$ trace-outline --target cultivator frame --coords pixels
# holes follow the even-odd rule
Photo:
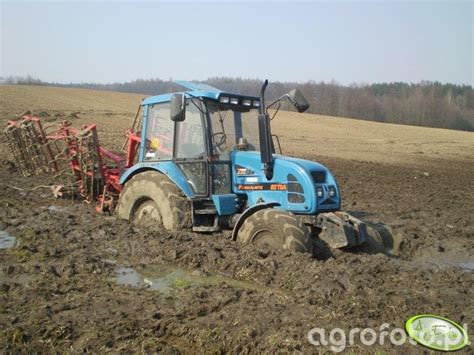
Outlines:
[[[132,165],[141,139],[131,130],[127,131],[128,143],[126,158],[102,147],[99,141],[95,124],[84,126],[80,129],[75,128],[67,121],[61,123],[52,133],[48,134],[49,129],[43,127],[40,118],[33,116],[26,115],[17,121],[9,121],[4,132],[18,168],[24,176],[29,176],[44,173],[54,174],[55,178],[62,179],[61,184],[53,189],[55,195],[61,195],[63,190],[81,197],[87,203],[96,203],[97,212],[112,212],[122,188],[119,179],[124,169]]]

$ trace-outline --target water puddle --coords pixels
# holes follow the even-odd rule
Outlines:
[[[454,267],[459,269],[464,272],[473,272],[474,270],[474,260],[456,259],[452,258],[454,259],[447,259],[437,260],[436,262],[432,262],[439,267],[448,266]]]
[[[435,261],[433,260],[429,260],[428,263],[435,266],[439,268],[449,267],[453,267],[459,269],[464,272],[474,272],[474,261],[469,259],[465,259],[456,257],[448,257],[450,258],[445,258],[439,259]]]
[[[466,261],[464,262],[460,262],[458,263],[458,267],[465,271],[469,272],[473,272],[474,270],[474,261]]]
[[[10,235],[5,231],[1,231],[0,229],[0,249],[6,249],[14,247],[16,244],[17,243],[16,238]]]
[[[149,266],[139,270],[129,267],[118,267],[115,269],[116,275],[115,280],[118,284],[135,287],[148,287],[147,289],[151,291],[158,291],[162,294],[169,295],[180,289],[189,287],[206,286],[221,285],[225,284],[237,289],[241,289],[259,291],[267,291],[272,289],[253,283],[241,281],[216,274],[204,274],[196,270],[187,270],[171,266]]]

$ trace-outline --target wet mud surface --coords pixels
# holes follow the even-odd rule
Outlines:
[[[403,166],[336,159],[300,154],[304,158],[320,161],[333,171],[342,189],[343,208],[371,224],[372,229],[395,236],[390,255],[372,252],[367,248],[345,251],[317,250],[314,256],[271,251],[264,248],[241,247],[230,240],[227,233],[208,235],[188,233],[172,233],[149,229],[140,229],[113,217],[96,214],[92,206],[80,202],[53,198],[48,189],[30,189],[50,183],[47,177],[22,178],[8,162],[0,170],[0,231],[15,238],[16,244],[0,249],[0,348],[4,351],[133,351],[174,353],[218,352],[330,352],[329,347],[316,347],[308,341],[307,334],[313,327],[345,329],[373,327],[376,331],[385,322],[392,328],[403,328],[406,320],[414,315],[428,313],[443,316],[468,326],[468,333],[473,337],[474,235],[474,166],[458,161],[426,160],[418,166]],[[357,353],[377,352],[421,352],[421,347],[407,344],[398,347],[387,342],[368,347],[358,342],[345,350]]]

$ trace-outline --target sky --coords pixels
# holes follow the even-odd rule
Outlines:
[[[44,80],[64,83],[75,82],[120,82],[143,78],[198,80],[219,76],[267,79],[274,81],[336,81],[342,84],[403,81],[416,82],[424,80],[474,85],[473,26],[474,9],[473,1],[349,1],[341,2],[247,1],[195,2],[133,1],[124,2],[101,1],[17,1],[0,0],[0,77],[29,75]]]

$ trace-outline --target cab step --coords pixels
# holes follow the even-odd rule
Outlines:
[[[193,226],[192,230],[195,232],[215,232],[220,231],[220,227],[218,225],[215,225],[211,226]]]
[[[217,210],[214,208],[206,208],[204,209],[195,209],[194,212],[195,214],[206,215],[215,215],[217,214]]]
[[[219,225],[219,217],[216,209],[213,202],[209,199],[205,199],[201,200],[197,200],[193,201],[192,209],[193,225],[192,230],[195,232],[208,232],[208,233],[220,231],[221,229]]]

